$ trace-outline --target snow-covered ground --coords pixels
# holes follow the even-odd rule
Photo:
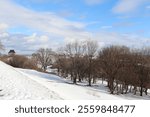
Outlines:
[[[93,87],[91,87],[80,85],[74,85],[69,82],[69,81],[54,75],[43,73],[33,70],[26,69],[22,69],[14,68],[2,62],[0,62],[0,99],[63,99],[76,100],[80,99],[85,100],[83,99],[96,100],[108,100],[115,100],[134,99],[150,99],[150,94],[147,96],[142,97],[138,96],[129,95],[111,95],[107,92],[107,88],[104,85],[100,84]]]
[[[0,99],[61,99],[56,93],[50,90],[46,87],[39,83],[34,80],[31,79],[25,75],[20,72],[19,70],[12,67],[0,61]]]

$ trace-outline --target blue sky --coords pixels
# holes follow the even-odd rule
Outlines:
[[[19,53],[31,53],[42,47],[45,48],[51,48],[55,49],[71,41],[76,40],[83,41],[89,39],[93,39],[97,41],[101,47],[112,44],[117,45],[125,45],[131,47],[149,47],[150,45],[150,0],[1,0],[0,3],[0,39],[4,45],[7,51],[10,49],[15,49]]]

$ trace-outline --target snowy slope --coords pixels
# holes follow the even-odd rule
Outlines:
[[[99,100],[122,100],[127,99],[131,100],[140,99],[150,100],[150,95],[141,97],[142,96],[136,96],[132,94],[120,95],[113,95],[109,94],[108,89],[102,84],[97,85],[99,86],[90,87],[82,85],[78,85],[70,84],[70,81],[66,80],[55,75],[54,75],[43,73],[38,72],[34,70],[20,69],[19,69],[23,74],[27,76],[41,84],[45,86],[49,89],[53,91],[58,94],[60,94],[58,95],[64,99],[73,99],[75,100],[80,99],[84,100],[85,99],[92,100],[90,99]]]
[[[0,62],[0,91],[0,99],[69,99],[73,100],[82,99],[82,100],[87,99],[91,100],[92,99],[98,100],[99,99],[117,100],[128,99],[150,99],[150,96],[145,97],[133,96],[135,97],[128,95],[111,95],[107,92],[107,88],[103,85],[100,85],[96,87],[89,87],[81,85],[82,86],[70,84],[69,81],[59,77],[55,75],[48,74],[35,71],[36,70],[20,69],[11,67],[2,62]]]
[[[33,70],[27,70],[23,69],[20,71],[23,71],[24,75],[26,75],[32,79],[45,86],[49,89],[55,92],[60,95],[63,99],[123,99],[112,95],[101,92],[99,92],[99,90],[94,89],[86,87],[74,85],[73,84],[69,84],[68,82],[57,76],[48,74],[41,73]]]
[[[12,68],[14,67],[9,66],[4,63],[0,61],[0,94],[0,99],[60,99],[58,95],[57,95],[53,92],[44,86],[33,80],[29,78],[21,73],[16,69]]]

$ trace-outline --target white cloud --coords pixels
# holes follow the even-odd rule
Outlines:
[[[99,4],[103,2],[103,0],[84,0],[87,5],[95,5]]]
[[[129,13],[134,11],[138,9],[140,6],[149,1],[150,0],[119,0],[119,1],[116,5],[115,7],[114,5],[113,12],[116,13],[120,14],[123,13]]]
[[[1,0],[0,3],[0,22],[3,22],[11,26],[24,26],[33,29],[38,30],[42,32],[51,33],[51,34],[60,35],[64,37],[68,36],[72,36],[81,35],[82,37],[82,33],[85,32],[84,29],[85,28],[87,24],[82,23],[78,22],[75,22],[67,20],[61,17],[56,15],[55,13],[51,12],[39,12],[33,11],[18,5],[14,3],[9,0]]]
[[[92,39],[97,40],[98,43],[100,47],[104,47],[110,45],[123,45],[134,48],[145,47],[149,47],[150,45],[150,38],[146,38],[142,36],[140,36],[136,34],[123,34],[115,32],[101,32],[103,31],[89,35],[90,36],[88,38],[74,37],[75,36],[70,37],[66,37],[64,41],[62,42],[59,41],[63,39],[57,38],[54,39],[54,38],[47,35],[39,35],[35,33],[31,34],[32,35],[14,34],[7,34],[6,32],[6,36],[4,33],[5,36],[0,35],[1,40],[4,45],[6,45],[6,52],[7,52],[11,49],[15,49],[17,53],[31,54],[40,48],[51,48],[56,49],[61,46],[62,46],[66,43],[76,41],[74,40],[84,41],[88,39]],[[84,33],[84,35],[88,35],[88,34]]]
[[[43,42],[48,42],[49,38],[49,37],[45,35],[41,35],[43,36],[40,36],[40,41]]]
[[[10,28],[25,27],[28,29],[34,30],[35,33],[31,34],[33,35],[15,34],[11,34],[5,35],[1,33],[0,37],[4,43],[5,47],[8,49],[15,49],[15,47],[18,51],[22,51],[30,50],[34,51],[40,47],[52,47],[56,48],[56,45],[60,45],[57,43],[64,42],[65,37],[66,38],[77,38],[75,39],[87,38],[90,34],[89,32],[85,31],[85,27],[90,24],[88,24],[72,21],[67,20],[59,16],[52,12],[37,12],[26,8],[17,4],[16,4],[10,0],[0,0],[0,30],[3,30],[3,33],[6,33],[6,29]],[[41,33],[38,35],[37,31]]]
[[[6,30],[6,28],[7,30],[9,26],[8,25],[4,23],[0,23],[0,32],[2,32]]]
[[[30,35],[16,34],[8,34],[4,36],[1,33],[0,36],[1,40],[3,44],[4,45],[5,45],[6,52],[7,52],[11,49],[15,49],[15,51],[19,54],[31,54],[40,48],[52,48],[54,49],[58,47],[59,43],[60,42],[54,42],[56,41],[52,39],[54,38],[47,36],[49,35],[39,35],[35,33],[34,33]]]
[[[93,38],[97,40],[98,42],[103,44],[103,46],[112,45],[123,45],[134,48],[139,48],[144,46],[145,47],[149,47],[150,45],[150,38],[143,37],[136,34],[131,34],[133,33],[127,34],[123,34],[115,32],[99,32],[95,34]]]
[[[36,44],[37,42],[42,43],[46,43],[44,44],[49,43],[50,40],[48,36],[46,35],[39,35],[36,33],[34,33],[31,35],[23,37],[24,41],[29,44]],[[38,49],[38,48],[37,47],[37,49]]]
[[[34,33],[30,36],[24,37],[25,40],[29,43],[34,43],[35,41],[39,41],[37,39],[37,35],[38,34]]]
[[[5,32],[1,32],[0,35],[0,39],[3,38],[9,37],[9,34]]]
[[[94,33],[86,39],[81,39],[78,41],[84,41],[88,39],[95,40],[98,42],[100,48],[102,48],[106,46],[115,45],[121,45],[121,46],[123,45],[131,48],[135,48],[150,47],[150,38],[144,37],[137,34],[131,33],[124,33],[112,32],[100,31],[95,33]],[[78,39],[74,38],[69,37],[71,38],[66,38],[65,40],[66,44],[68,42],[73,42]]]

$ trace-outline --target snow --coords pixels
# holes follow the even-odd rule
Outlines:
[[[62,99],[59,96],[44,86],[37,82],[31,79],[25,75],[24,75],[16,69],[10,66],[9,66],[2,62],[0,62],[0,95],[0,99]]]
[[[150,99],[150,95],[144,97],[129,95],[131,94],[125,95],[113,95],[109,94],[105,85],[100,84],[92,87],[88,87],[88,86],[82,84],[82,83],[78,85],[71,84],[71,82],[58,76],[50,74],[44,73],[39,72],[34,70],[24,69],[14,68],[2,62],[0,62],[0,99],[43,99],[58,100],[62,99],[67,100],[116,100],[135,99]]]
[[[117,97],[104,93],[99,93],[99,91],[98,90],[87,87],[79,86],[71,84],[65,80],[57,76],[48,74],[40,73],[36,71],[32,70],[33,71],[29,70],[26,70],[22,69],[21,71],[27,75],[27,76],[36,81],[39,83],[40,83],[45,86],[49,89],[55,92],[64,99],[70,99],[68,100],[73,99],[122,99]]]

